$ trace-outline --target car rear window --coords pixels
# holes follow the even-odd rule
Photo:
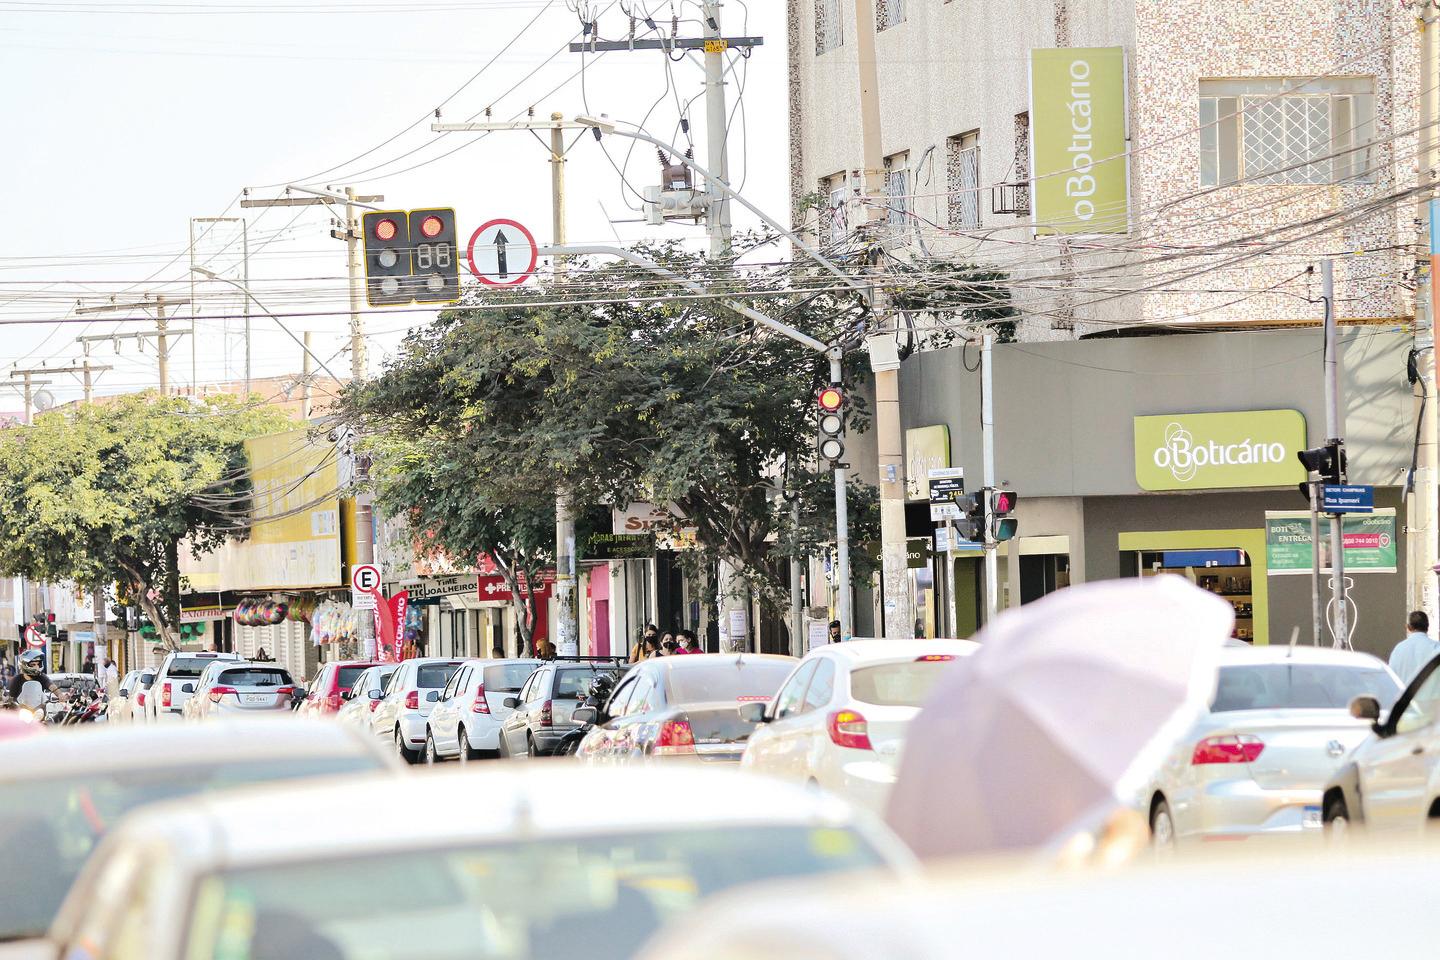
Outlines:
[[[460,661],[448,663],[441,663],[421,665],[417,670],[417,687],[427,689],[436,689],[443,688],[459,667]]]
[[[205,668],[214,662],[216,658],[202,658],[188,657],[186,658],[176,658],[170,665],[166,672],[168,677],[189,679],[198,678]]]
[[[773,697],[794,666],[793,661],[778,661],[737,658],[733,661],[727,657],[714,662],[671,670],[669,674],[670,703],[694,703],[731,700],[767,700]]]
[[[921,706],[949,663],[945,661],[914,661],[871,666],[853,670],[851,674],[851,694],[855,700],[879,706]]]
[[[275,687],[293,684],[291,678],[286,670],[275,668],[257,668],[252,667],[232,669],[223,671],[218,679],[219,683],[237,686],[268,687]]]
[[[484,667],[483,673],[483,684],[488,692],[502,692],[509,693],[518,692],[529,677],[538,669],[539,663],[512,663]]]
[[[1402,690],[1384,669],[1330,664],[1290,663],[1269,663],[1224,666],[1220,669],[1216,694],[1210,708],[1215,713],[1252,709],[1313,708],[1345,709],[1354,697],[1364,695],[1375,696],[1384,708],[1390,707]]]
[[[338,688],[344,690],[351,689],[359,677],[367,668],[360,665],[354,666],[343,666],[339,668],[338,675]]]
[[[568,668],[557,671],[554,683],[554,689],[551,695],[552,699],[570,699],[579,700],[588,694],[590,683],[599,671],[597,668]]]

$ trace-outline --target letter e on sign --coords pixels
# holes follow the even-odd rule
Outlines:
[[[380,570],[373,564],[362,564],[355,567],[352,573],[352,587],[358,592],[372,592],[380,587]]]

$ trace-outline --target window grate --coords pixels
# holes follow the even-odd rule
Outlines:
[[[1030,187],[1029,182],[1031,165],[1030,160],[1030,120],[1028,111],[1014,115],[1014,167],[1015,173],[1012,206],[1017,215],[1028,216],[1030,212]]]
[[[909,227],[910,192],[910,179],[908,165],[908,152],[887,157],[884,162],[887,203],[887,224],[898,233]]]
[[[843,45],[841,0],[815,0],[815,35],[817,56],[838,48]]]
[[[1289,96],[1276,99],[1241,97],[1244,170],[1258,183],[1323,183],[1331,180],[1331,162],[1327,160],[1305,163],[1311,157],[1323,157],[1330,152],[1331,133],[1329,96]]]
[[[882,31],[898,25],[906,20],[905,0],[876,0],[875,8],[876,24],[877,31]]]
[[[980,183],[980,158],[978,133],[973,132],[947,139],[947,182],[949,195],[948,218],[950,226],[962,229],[977,229],[981,224],[979,195]]]

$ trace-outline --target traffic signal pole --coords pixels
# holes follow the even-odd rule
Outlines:
[[[994,440],[993,373],[993,351],[994,335],[987,331],[982,337],[981,362],[981,426],[982,448],[982,495],[987,498],[983,536],[984,580],[987,624],[998,612],[998,545],[989,521],[990,510],[988,500],[996,486]],[[1012,544],[1011,551],[1017,548]]]
[[[1334,302],[1333,260],[1322,261],[1322,296],[1324,304],[1324,335],[1325,347],[1324,370],[1327,445],[1337,450],[1340,461],[1336,468],[1342,483],[1345,479],[1343,448],[1343,428],[1339,397],[1339,376],[1340,372]],[[1344,574],[1343,547],[1343,520],[1339,514],[1331,514],[1330,521],[1331,562],[1331,591],[1334,608],[1333,633],[1333,644],[1335,648],[1350,649],[1347,601]]]

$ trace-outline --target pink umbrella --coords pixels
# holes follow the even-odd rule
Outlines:
[[[928,859],[1040,847],[1055,841],[1106,808],[1127,802],[1170,745],[1193,721],[1215,690],[1217,655],[1232,631],[1233,606],[1177,576],[1080,584],[1000,616],[978,635],[981,649],[951,665],[909,730],[899,775],[889,801],[886,820],[920,857]]]

